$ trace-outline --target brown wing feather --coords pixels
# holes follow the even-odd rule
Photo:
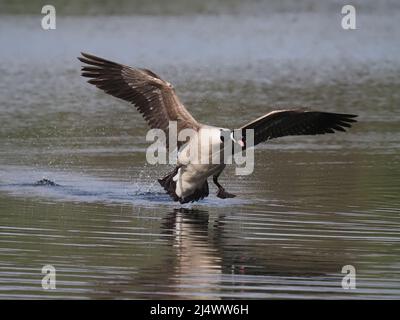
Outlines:
[[[273,111],[241,127],[241,129],[245,138],[245,129],[254,129],[254,145],[275,138],[292,135],[312,135],[329,133],[333,133],[336,131],[346,131],[346,128],[350,128],[352,123],[357,122],[354,118],[358,115],[312,111],[304,109],[295,109],[293,110],[281,110]]]
[[[190,128],[198,130],[200,125],[191,115],[180,101],[175,92],[173,86],[148,69],[140,69],[127,66],[88,54],[82,52],[82,57],[77,58],[85,64],[82,68],[82,76],[92,78],[87,81],[109,94],[134,104],[145,119],[151,128],[163,129],[167,133],[169,121],[177,121],[178,132],[183,129]]]

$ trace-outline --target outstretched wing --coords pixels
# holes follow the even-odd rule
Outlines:
[[[254,145],[275,138],[292,135],[312,135],[329,133],[333,133],[336,131],[346,131],[346,128],[351,128],[351,123],[356,122],[354,118],[358,115],[312,111],[304,109],[295,109],[291,110],[279,110],[273,111],[241,127],[243,137],[245,138],[245,129],[254,129]]]
[[[173,86],[148,69],[141,69],[131,67],[110,61],[88,54],[82,52],[82,57],[77,58],[85,64],[82,68],[82,76],[90,78],[89,83],[94,85],[111,95],[134,104],[139,111],[143,116],[151,128],[163,129],[167,134],[168,130],[169,121],[177,121],[178,134],[181,129],[190,128],[197,130],[201,126],[191,115],[180,101],[175,92]]]

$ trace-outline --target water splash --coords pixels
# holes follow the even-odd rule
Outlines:
[[[146,181],[139,179],[140,182],[130,181],[113,181],[85,174],[61,170],[51,170],[43,168],[35,168],[24,166],[0,166],[0,191],[4,191],[15,196],[26,197],[35,197],[48,198],[59,201],[114,203],[120,204],[125,203],[147,206],[156,206],[160,205],[177,206],[178,204],[172,201],[168,195],[152,180]],[[196,205],[215,206],[225,206],[235,204],[245,203],[244,200],[236,199],[222,200],[211,196],[210,198],[196,204]],[[189,204],[183,207],[190,207],[194,204]]]

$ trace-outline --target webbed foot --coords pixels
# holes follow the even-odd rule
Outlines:
[[[217,193],[217,197],[223,199],[229,198],[233,198],[237,196],[236,195],[226,192],[224,189],[220,188]]]

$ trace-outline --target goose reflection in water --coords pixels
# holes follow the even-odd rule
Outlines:
[[[204,210],[184,209],[175,210],[165,217],[162,227],[166,233],[171,234],[171,245],[175,252],[175,258],[172,262],[172,266],[164,266],[171,271],[170,283],[175,295],[181,298],[213,298],[230,297],[223,292],[228,288],[233,291],[235,296],[248,295],[249,285],[254,289],[254,297],[265,297],[274,295],[279,287],[289,285],[302,290],[307,287],[306,283],[312,283],[315,290],[328,287],[333,293],[342,290],[340,286],[340,268],[347,261],[355,260],[343,251],[337,251],[329,258],[329,262],[320,261],[319,256],[326,256],[326,252],[316,250],[309,242],[300,243],[296,246],[280,247],[273,239],[276,235],[272,230],[269,236],[270,240],[257,241],[257,231],[249,228],[249,224],[245,222],[239,226],[231,224],[230,220],[236,220],[235,214],[221,213],[215,216]],[[329,247],[331,239],[319,239],[325,243]],[[303,255],[304,261],[298,258]],[[311,255],[315,259],[308,259]],[[242,250],[239,248],[252,248]]]
[[[176,257],[173,268],[174,272],[173,281],[176,289],[181,297],[184,297],[191,292],[190,298],[208,298],[211,291],[215,294],[215,288],[222,274],[222,259],[218,247],[214,244],[219,235],[219,228],[216,227],[222,217],[218,216],[215,221],[211,221],[208,211],[202,210],[179,208],[181,209],[176,209],[167,216],[164,222],[163,229],[172,232],[173,236],[172,245],[176,253]],[[193,293],[192,288],[196,288],[196,293]],[[215,227],[210,227],[211,224]]]

